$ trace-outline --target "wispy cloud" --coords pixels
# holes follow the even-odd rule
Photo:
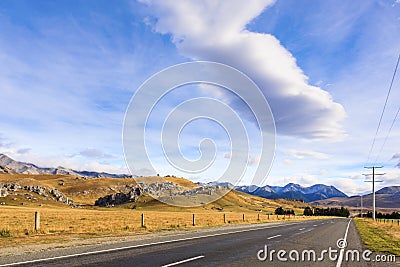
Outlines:
[[[264,9],[272,5],[274,1],[252,1],[248,2],[234,1],[225,2],[209,1],[199,3],[195,1],[187,1],[181,5],[177,5],[172,1],[145,1],[153,10],[157,20],[154,29],[162,34],[171,33],[173,41],[180,51],[189,58],[222,62],[238,68],[254,79],[264,93],[272,108],[276,121],[278,133],[306,138],[323,139],[342,139],[345,135],[340,122],[345,118],[345,112],[343,106],[333,101],[330,94],[318,87],[308,84],[308,78],[298,66],[293,55],[280,44],[279,40],[272,35],[253,32],[246,29],[246,25],[256,17],[262,13]]]
[[[324,153],[319,152],[310,150],[297,150],[293,149],[289,151],[289,153],[290,155],[298,159],[310,158],[321,159],[326,159],[330,158],[330,156]]]
[[[82,156],[84,157],[96,159],[101,159],[114,158],[116,157],[112,155],[104,152],[102,150],[93,148],[88,148],[84,150],[83,150],[76,154],[71,155],[70,157]]]
[[[18,149],[17,152],[19,154],[26,154],[30,152],[31,150],[31,148],[20,148],[22,149]]]

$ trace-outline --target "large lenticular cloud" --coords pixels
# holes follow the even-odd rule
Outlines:
[[[328,139],[335,140],[342,139],[345,135],[340,123],[346,115],[343,106],[333,101],[329,93],[318,87],[308,84],[308,78],[297,65],[295,59],[291,53],[283,47],[275,37],[269,34],[251,32],[246,29],[247,24],[262,13],[264,9],[272,5],[274,1],[221,1],[171,1],[166,0],[154,1],[142,1],[150,7],[157,20],[154,27],[157,32],[164,34],[172,34],[172,40],[182,54],[192,59],[215,61],[230,65],[242,71],[257,83],[267,98],[274,114],[278,134],[316,139]],[[229,100],[229,94],[225,97]]]

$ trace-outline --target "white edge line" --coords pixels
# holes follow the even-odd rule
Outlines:
[[[201,256],[194,257],[187,259],[172,263],[165,265],[161,266],[164,267],[168,267],[177,265],[191,261],[195,260],[206,257],[203,255],[199,255]]]
[[[217,236],[246,232],[266,229],[280,227],[287,226],[287,223],[282,223],[282,224],[265,227],[255,228],[236,231],[221,233],[199,236],[170,240],[155,242],[144,244],[129,246],[114,248],[95,251],[86,252],[74,254],[58,256],[54,257],[39,259],[20,262],[11,263],[0,265],[0,267],[19,265],[24,264],[31,263],[35,263],[45,261],[55,260],[87,255],[98,254],[107,252],[111,252],[129,249],[149,246],[163,244],[171,243],[190,240],[198,239]],[[295,225],[304,222],[296,222],[289,225]]]
[[[274,236],[268,237],[267,240],[273,239],[274,238],[282,236],[280,235],[276,235]]]
[[[342,248],[340,251],[339,257],[338,260],[336,267],[340,267],[342,263],[344,251],[345,248]],[[347,227],[345,232],[344,239],[345,243],[347,243],[347,237],[350,224],[352,220],[353,219],[350,219],[347,225]]]

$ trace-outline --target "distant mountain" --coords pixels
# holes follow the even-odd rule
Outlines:
[[[317,184],[309,187],[303,187],[298,184],[290,183],[283,187],[265,185],[267,186],[260,187],[252,185],[250,186],[241,186],[235,187],[236,190],[244,192],[250,194],[266,198],[275,199],[281,198],[301,200],[308,202],[336,197],[342,197],[347,198],[348,196],[333,186],[329,186],[321,184]]]
[[[62,167],[52,168],[45,168],[36,166],[35,164],[16,161],[9,157],[5,155],[0,153],[0,173],[19,174],[50,174],[69,175],[73,175],[86,177],[93,178],[99,178],[104,177],[115,178],[132,177],[131,175],[123,174],[113,174],[102,172],[80,171],[75,170]]]
[[[389,186],[376,191],[376,208],[395,209],[400,209],[400,186]],[[361,197],[362,199],[364,209],[372,209],[372,193],[369,194],[367,194],[360,196],[352,196],[348,198],[334,198],[322,200],[315,201],[314,204],[326,206],[335,206],[360,207],[361,205]]]
[[[400,186],[389,186],[391,187],[386,187],[381,189],[377,191],[376,190],[376,194],[395,194],[400,193]]]

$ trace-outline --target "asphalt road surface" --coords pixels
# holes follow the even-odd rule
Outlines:
[[[50,252],[29,255],[25,257],[8,257],[0,259],[0,266],[94,266],[98,267],[105,266],[234,266],[400,266],[399,263],[387,262],[377,262],[377,260],[385,260],[386,255],[366,253],[352,219],[339,218],[335,219],[282,223],[273,223],[200,231],[138,242],[127,242],[113,245],[109,247],[93,247],[79,248],[75,251],[63,250],[61,254]]]

